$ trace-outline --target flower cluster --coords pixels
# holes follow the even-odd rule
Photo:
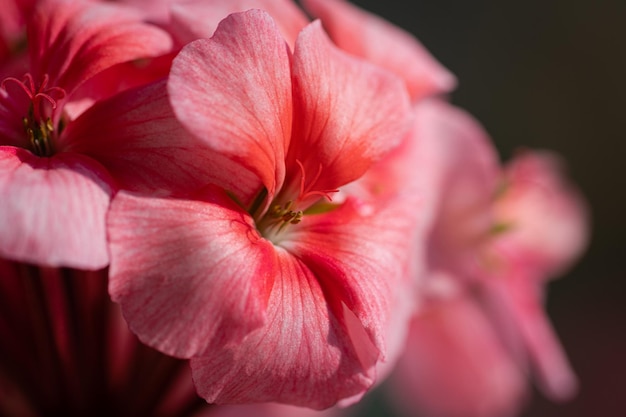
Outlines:
[[[0,11],[0,330],[0,414],[34,416],[56,413],[79,416],[96,410],[116,415],[180,416],[247,413],[296,415],[356,402],[373,387],[388,379],[403,409],[423,411],[429,416],[492,417],[516,413],[527,395],[529,370],[548,397],[566,400],[576,392],[576,379],[544,314],[542,305],[546,280],[558,276],[582,253],[588,236],[584,200],[562,174],[556,154],[526,150],[503,166],[482,126],[445,99],[457,82],[411,35],[343,0],[235,0],[151,1],[9,0]]]

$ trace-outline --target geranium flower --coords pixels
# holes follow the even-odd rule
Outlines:
[[[395,73],[404,81],[412,103],[417,104],[427,96],[448,93],[456,84],[454,76],[433,58],[411,34],[347,2],[330,0],[301,2],[309,14],[319,18],[334,44],[349,53]],[[177,40],[182,43],[212,36],[220,20],[231,13],[257,8],[267,11],[277,23],[281,33],[289,45],[293,46],[299,33],[307,24],[309,17],[291,0],[203,0],[176,3],[172,4],[170,29]],[[360,194],[360,198],[370,198],[374,201],[385,198],[384,193],[406,197],[406,201],[397,204],[415,208],[414,216],[421,217],[425,215],[423,207],[424,198],[415,198],[424,191],[412,189],[406,181],[416,182],[424,170],[420,167],[418,173],[415,159],[420,157],[415,154],[417,138],[409,134],[402,146],[374,166],[358,181],[359,187],[351,187],[353,192]],[[395,302],[393,323],[397,323],[387,337],[387,360],[378,366],[377,373],[381,382],[393,365],[404,344],[407,316],[412,315],[412,306],[417,301],[404,292],[400,297],[407,297],[406,302]],[[421,259],[425,248],[416,237],[414,256]],[[420,263],[413,262],[413,268]],[[416,275],[415,271],[406,275]]]
[[[373,164],[401,142],[408,124],[408,97],[401,81],[387,72],[340,52],[325,36],[318,21],[307,26],[299,34],[292,53],[272,19],[265,12],[255,10],[231,15],[222,21],[211,39],[196,40],[185,47],[174,61],[168,85],[174,111],[188,130],[229,161],[230,183],[216,181],[186,199],[151,198],[120,192],[113,201],[108,221],[111,250],[110,294],[120,304],[132,330],[146,343],[170,355],[190,358],[197,390],[208,402],[231,403],[274,401],[325,409],[343,398],[362,395],[374,382],[374,365],[384,358],[386,333],[394,296],[405,275],[415,218],[396,193],[383,194],[383,200],[362,199],[341,187],[362,177]]]
[[[137,15],[128,9],[96,3],[68,1],[43,1],[38,3],[29,20],[28,29],[29,72],[4,78],[0,84],[0,195],[3,203],[0,207],[1,240],[0,254],[8,258],[53,266],[61,265],[97,269],[108,264],[105,230],[105,214],[115,185],[109,173],[96,160],[68,150],[69,143],[92,140],[100,128],[94,119],[83,121],[91,126],[86,136],[77,138],[70,133],[74,118],[88,106],[76,103],[83,83],[106,69],[123,62],[166,52],[172,43],[165,32],[141,22]]]
[[[423,302],[411,325],[407,346],[392,379],[396,400],[403,408],[443,417],[468,416],[483,417],[515,415],[529,396],[525,375],[532,370],[545,394],[555,400],[567,399],[576,393],[576,379],[543,311],[543,285],[547,279],[558,275],[580,255],[587,239],[585,207],[581,197],[554,168],[550,158],[529,152],[503,170],[485,130],[468,114],[442,101],[426,101],[418,105],[415,134],[420,138],[419,164],[431,175],[421,177],[427,225],[425,236],[426,254],[424,275],[418,279],[420,289],[417,295]]]

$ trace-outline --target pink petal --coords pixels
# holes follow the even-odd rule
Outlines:
[[[272,401],[320,409],[330,407],[340,399],[363,392],[372,384],[373,380],[365,375],[362,365],[355,354],[353,343],[346,333],[344,319],[327,305],[326,290],[317,277],[300,260],[283,250],[277,249],[276,254],[275,281],[268,303],[266,323],[263,327],[249,334],[244,340],[211,350],[206,356],[192,359],[191,366],[198,393],[210,403],[243,403]]]
[[[186,200],[143,198],[121,191],[113,200],[108,219],[111,259],[109,290],[113,300],[121,304],[124,315],[131,329],[145,343],[173,356],[184,357],[209,353],[228,342],[240,343],[243,337],[265,323],[267,298],[272,285],[274,256],[272,245],[259,236],[250,217],[239,208],[223,191],[210,187],[198,196],[202,200]]]
[[[49,266],[64,266],[82,269],[98,269],[107,265],[109,260],[106,243],[105,216],[113,190],[112,181],[101,166],[89,158],[74,154],[61,153],[49,158],[39,158],[20,148],[0,147],[0,222],[1,226],[0,255],[11,259]]]
[[[433,218],[428,246],[430,267],[434,269],[441,268],[462,277],[466,276],[475,268],[476,256],[493,225],[492,204],[500,172],[498,156],[489,137],[482,126],[466,112],[442,101],[422,101],[416,108],[416,129],[414,133],[420,140],[423,159],[421,180],[423,197],[426,203],[426,209]]]
[[[5,83],[4,88],[0,87],[0,145],[7,145],[25,148],[29,148],[30,144],[27,136],[24,131],[24,118],[30,102],[19,86],[14,83]]]
[[[432,57],[428,51],[410,34],[375,15],[365,12],[346,1],[338,0],[303,0],[304,6],[315,16],[321,19],[325,28],[334,42],[342,49],[350,53],[363,58],[392,71],[404,79],[413,101],[428,95],[452,91],[456,84],[456,78]]]
[[[72,95],[71,100],[63,105],[63,112],[71,120],[75,119],[96,102],[110,97],[122,91],[135,87],[145,85],[168,76],[175,53],[169,53],[155,58],[140,59],[117,64],[102,71],[90,78],[79,86]]]
[[[538,374],[540,387],[545,394],[555,401],[562,401],[570,399],[575,395],[578,389],[578,381],[556,336],[548,320],[542,304],[543,294],[542,285],[517,271],[513,271],[508,277],[495,276],[489,281],[487,288],[490,301],[495,308],[494,312],[500,319],[500,325],[507,329],[513,329],[523,343]]]
[[[61,149],[86,154],[101,162],[111,173],[122,188],[137,191],[181,194],[190,192],[210,183],[216,184],[238,196],[244,204],[262,187],[254,175],[221,155],[214,152],[198,139],[187,132],[175,117],[168,99],[165,80],[153,84],[124,92],[107,100],[100,101],[67,127],[62,136]]]
[[[510,225],[510,230],[502,236],[498,245],[505,247],[509,253],[514,253],[518,262],[524,263],[526,268],[532,268],[540,279],[551,278],[561,273],[577,259],[588,245],[589,237],[589,217],[587,205],[579,190],[572,184],[568,182],[561,168],[561,162],[557,155],[544,151],[526,151],[517,155],[506,167],[505,174],[506,190],[496,202],[495,209],[500,222]]]
[[[29,25],[28,33],[32,75],[37,80],[41,80],[46,73],[50,76],[51,84],[65,89],[69,95],[80,84],[97,73],[116,64],[140,58],[152,57],[168,52],[172,45],[169,35],[156,27],[142,22],[142,14],[130,8],[102,2],[87,2],[68,0],[46,0],[39,3],[34,12]]]
[[[373,365],[376,360],[381,359],[393,363],[403,336],[402,327],[408,323],[407,311],[413,308],[404,304],[406,295],[412,296],[412,282],[407,279],[413,247],[411,242],[418,218],[412,215],[412,207],[403,205],[394,200],[376,204],[351,198],[338,208],[326,215],[305,216],[298,230],[285,232],[286,236],[279,244],[295,255],[313,271],[325,290],[328,302],[335,313],[346,309],[352,315],[345,315],[359,332],[353,336],[361,340],[358,345],[372,344],[378,351],[369,350],[363,353],[363,363]],[[390,350],[386,344],[389,338],[393,342]]]
[[[276,22],[283,36],[290,46],[294,45],[297,35],[308,22],[307,18],[292,0],[197,0],[181,3],[174,3],[171,8],[172,30],[180,43],[185,44],[200,38],[211,38],[220,21],[232,13],[241,12],[251,9],[262,9],[269,13]]]
[[[346,414],[337,408],[333,408],[322,411],[315,410],[305,407],[298,407],[275,403],[264,403],[260,404],[236,405],[225,405],[210,409],[207,412],[193,417],[248,417],[252,416],[257,417],[339,417]]]
[[[294,92],[294,131],[288,158],[288,177],[300,182],[301,172],[296,160],[302,163],[307,174],[313,176],[322,167],[322,174],[315,184],[315,190],[331,190],[359,178],[375,162],[400,143],[409,126],[409,101],[400,79],[368,63],[349,56],[333,46],[323,31],[319,22],[314,22],[302,31],[296,43],[293,66]]]
[[[405,353],[392,376],[392,393],[397,401],[397,406],[409,411],[435,417],[500,417],[516,415],[525,399],[526,389],[524,376],[501,345],[486,316],[470,298],[460,294],[453,299],[438,301],[414,319],[410,329],[410,334]]]
[[[168,86],[174,112],[186,128],[194,135],[205,140],[215,151],[235,160],[257,174],[268,190],[270,198],[281,185],[284,177],[284,155],[289,143],[292,116],[291,87],[288,49],[273,21],[265,12],[254,10],[245,13],[234,14],[223,20],[210,40],[198,40],[188,44],[174,61]]]

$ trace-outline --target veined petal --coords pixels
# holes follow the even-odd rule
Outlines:
[[[211,39],[197,40],[185,46],[173,63],[168,87],[174,112],[185,127],[194,135],[206,141],[215,151],[235,160],[257,174],[267,189],[270,199],[281,185],[284,177],[284,157],[291,133],[292,107],[290,69],[288,47],[268,13],[256,10],[246,12],[233,14],[222,21]]]
[[[155,192],[182,195],[212,183],[235,194],[242,203],[247,203],[261,187],[257,177],[243,167],[213,151],[203,142],[188,133],[175,117],[168,99],[165,81],[160,81],[150,85],[127,91],[97,103],[66,128],[61,145],[64,150],[77,152],[89,155],[103,164],[119,183],[121,188],[141,192]]]
[[[186,358],[196,355],[207,354],[228,342],[239,343],[248,333],[264,324],[266,304],[272,286],[274,257],[271,244],[259,236],[250,217],[244,212],[221,190],[211,186],[198,195],[199,200],[143,198],[121,191],[113,201],[108,218],[111,259],[109,291],[114,301],[120,303],[125,317],[131,329],[145,343],[167,354]]]
[[[321,19],[331,38],[341,49],[388,69],[402,77],[405,82],[413,101],[433,94],[449,92],[456,86],[456,78],[438,62],[429,53],[412,35],[382,19],[355,6],[346,1],[338,0],[303,0],[304,7],[317,17]]]
[[[252,416],[257,417],[339,417],[345,414],[340,408],[333,408],[322,411],[315,410],[307,407],[299,407],[276,403],[262,403],[260,404],[232,405],[224,405],[211,409],[207,416],[201,415],[197,417],[248,417]]]
[[[364,61],[352,57],[334,47],[323,31],[318,21],[311,24],[301,32],[297,40],[293,59],[294,99],[294,132],[288,156],[288,177],[300,180],[300,168],[296,162],[302,163],[305,172],[315,174],[321,167],[322,173],[312,187],[316,190],[332,190],[358,178],[377,160],[400,143],[409,126],[409,104],[408,97],[400,79],[389,73]]]
[[[191,364],[194,380],[199,394],[211,403],[244,403],[273,401],[319,409],[330,407],[340,399],[363,392],[374,382],[365,373],[343,324],[343,318],[337,316],[336,311],[328,307],[326,291],[317,278],[300,260],[283,250],[276,248],[277,260],[273,272],[276,278],[268,303],[266,324],[238,343],[233,343],[207,352],[206,356],[192,359]]]
[[[179,42],[185,44],[200,38],[210,38],[221,20],[233,13],[246,11],[250,9],[261,9],[267,11],[276,22],[283,36],[289,45],[293,47],[298,34],[302,28],[308,24],[308,19],[292,0],[195,0],[178,3],[174,3],[171,7],[171,28]]]
[[[20,148],[0,147],[0,235],[0,255],[10,259],[50,266],[64,266],[82,269],[98,269],[106,266],[109,261],[107,246],[105,223],[106,212],[113,192],[112,181],[102,166],[89,158],[75,154],[63,153],[50,158],[39,158]]]
[[[323,215],[305,217],[297,231],[289,232],[280,245],[302,261],[316,276],[325,293],[329,307],[338,315],[342,310],[346,321],[354,331],[355,344],[363,347],[372,346],[360,353],[364,365],[371,366],[380,360],[394,361],[399,349],[393,344],[392,355],[388,355],[387,340],[390,336],[393,343],[402,343],[401,335],[395,334],[399,326],[406,325],[408,321],[404,297],[413,290],[412,280],[407,279],[413,247],[412,242],[417,221],[411,207],[401,205],[396,201],[374,204],[351,198],[333,212]],[[391,323],[394,319],[402,322]]]
[[[62,87],[68,95],[80,84],[97,73],[116,64],[136,59],[160,55],[169,51],[172,45],[171,39],[167,33],[157,27],[142,22],[142,14],[131,8],[120,5],[99,2],[64,0],[44,0],[36,7],[28,27],[29,49],[31,56],[31,69],[33,77],[37,80],[41,80],[44,74],[48,74],[51,81],[50,85]]]

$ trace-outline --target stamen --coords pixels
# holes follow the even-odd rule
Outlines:
[[[313,179],[305,189],[305,181],[306,175],[304,167],[302,163],[296,158],[296,162],[299,167],[301,172],[300,189],[300,194],[298,197],[297,201],[303,201],[308,198],[314,196],[324,197],[331,201],[332,201],[331,194],[339,191],[338,189],[328,190],[317,190],[313,191],[312,189],[315,184],[320,177],[322,172],[322,164],[319,164],[317,173]]]
[[[54,113],[58,108],[58,102],[67,96],[65,90],[59,87],[48,87],[50,79],[46,73],[37,88],[34,81],[30,73],[26,73],[21,81],[14,77],[5,77],[0,84],[0,89],[7,93],[7,84],[12,83],[16,84],[26,95],[30,102],[27,113],[23,118],[24,130],[31,147],[31,151],[40,156],[49,156],[53,154],[52,143],[53,133],[55,129],[53,122]]]

